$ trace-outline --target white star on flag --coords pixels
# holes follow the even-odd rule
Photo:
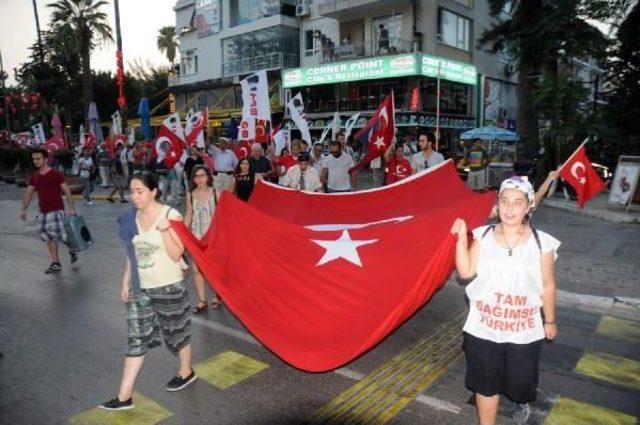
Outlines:
[[[319,266],[340,258],[342,258],[358,266],[363,267],[357,251],[358,247],[374,243],[378,241],[377,239],[371,240],[352,240],[347,230],[344,230],[341,236],[336,240],[310,240],[327,250],[315,266]]]
[[[381,149],[385,147],[384,140],[384,138],[382,137],[377,137],[377,138],[374,144],[378,149]]]

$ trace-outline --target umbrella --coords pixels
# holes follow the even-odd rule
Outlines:
[[[491,125],[473,129],[462,133],[460,137],[464,140],[475,139],[480,139],[484,141],[492,141],[494,140],[510,142],[514,142],[519,140],[519,136],[515,132],[502,128]]]
[[[150,122],[150,117],[149,102],[147,98],[143,97],[140,102],[138,112],[140,119],[140,130],[142,134],[143,139],[149,140],[153,138]]]
[[[98,111],[95,102],[91,102],[89,108],[88,115],[88,119],[90,128],[90,132],[95,136],[96,140],[100,143],[104,143],[104,138],[101,127],[100,127]]]

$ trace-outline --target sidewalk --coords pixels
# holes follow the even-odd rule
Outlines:
[[[586,203],[583,209],[579,209],[575,200],[566,200],[560,190],[552,197],[544,199],[544,205],[556,208],[574,212],[587,216],[606,220],[611,222],[628,224],[635,223],[640,223],[640,211],[636,210],[625,211],[626,207],[619,205],[608,203],[609,194],[605,192],[601,193]]]

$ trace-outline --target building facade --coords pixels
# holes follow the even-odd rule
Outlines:
[[[180,35],[181,73],[171,81],[171,91],[175,93],[178,109],[207,107],[219,117],[239,115],[241,106],[239,80],[249,73],[261,69],[268,69],[273,111],[283,113],[283,104],[298,92],[302,92],[313,135],[318,134],[338,110],[343,121],[354,112],[362,112],[360,126],[373,113],[383,98],[393,90],[400,135],[435,128],[438,75],[440,82],[440,123],[442,144],[455,146],[460,133],[476,126],[490,123],[515,129],[516,100],[514,68],[507,54],[492,54],[476,42],[491,22],[487,0],[181,0],[175,5],[177,30]]]

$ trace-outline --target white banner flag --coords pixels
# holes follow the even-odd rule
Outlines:
[[[40,146],[44,144],[46,141],[46,137],[44,131],[42,122],[37,124],[32,126],[32,130],[34,134],[34,141],[36,146]]]
[[[239,129],[238,140],[256,140],[260,138],[256,136],[256,121],[260,120],[267,121],[271,121],[271,115],[269,99],[267,75],[265,69],[250,75],[240,82],[242,89],[243,108],[242,119]]]
[[[326,125],[321,134],[321,136],[317,143],[323,143],[326,137],[333,128],[333,121]]]
[[[308,124],[305,117],[305,110],[303,102],[301,93],[299,93],[291,99],[287,105],[289,109],[290,115],[292,119],[301,133],[302,139],[306,141],[311,145],[311,137]]]
[[[345,136],[348,138],[352,131],[359,117],[360,113],[360,112],[353,114],[346,122],[345,125]]]
[[[123,134],[122,127],[122,119],[120,115],[119,111],[115,111],[111,116],[112,120],[112,133],[115,137],[115,135]]]
[[[135,129],[133,126],[129,126],[128,143],[129,146],[134,146],[136,142],[135,137]]]

